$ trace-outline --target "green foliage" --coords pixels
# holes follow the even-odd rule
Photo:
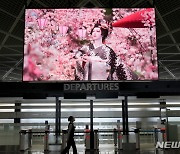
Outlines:
[[[84,45],[90,43],[90,40],[79,40],[79,44],[82,45]]]
[[[106,8],[105,11],[106,9],[105,15],[112,15],[112,11],[113,13],[112,8]]]

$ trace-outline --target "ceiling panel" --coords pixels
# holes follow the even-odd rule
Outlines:
[[[159,78],[164,79],[172,79],[172,76],[164,70],[164,72],[159,74]]]
[[[4,40],[5,36],[5,34],[0,33],[0,43]],[[1,54],[1,50],[0,52]]]
[[[180,54],[179,53],[177,54],[159,54],[158,56],[159,60],[167,60],[171,61],[178,60],[176,61],[180,60]]]
[[[158,45],[159,44],[172,43],[173,43],[172,38],[171,40],[170,36],[167,36],[163,37],[157,40]]]
[[[22,70],[16,69],[12,72],[19,75],[20,77],[22,74]],[[21,67],[22,67],[22,66],[21,65]]]
[[[177,68],[178,66],[180,66],[180,61],[177,61],[177,62],[172,62],[172,63],[170,63],[170,64],[166,65],[168,68]],[[180,68],[180,67],[179,68]]]
[[[163,44],[157,44],[157,49],[158,53],[161,53],[159,54],[163,53],[163,49],[164,50],[171,47],[171,46],[165,44],[164,46],[164,43],[162,47],[161,45]]]
[[[23,47],[23,41],[18,40],[12,37],[9,37],[5,44],[6,45],[22,45]],[[22,37],[22,39],[23,39],[23,38]]]
[[[63,8],[68,6],[69,1],[68,0],[64,1],[60,1],[54,0],[51,1],[47,0],[41,0],[41,4],[42,3],[48,7],[51,8]]]
[[[135,4],[134,0],[124,1],[124,0],[115,0],[111,2],[111,0],[108,1],[108,3],[106,2],[106,6],[107,6],[112,3],[114,7],[115,6],[115,7],[120,7],[120,8],[122,7],[123,8],[123,7],[131,7],[133,4]],[[103,4],[105,3],[105,1],[103,1],[104,2]],[[108,4],[108,3],[110,3]]]
[[[1,5],[0,9],[1,8],[6,11],[12,14],[17,16],[20,12],[22,9],[24,5],[24,1],[26,0],[1,0],[0,3],[0,7]]]
[[[11,54],[20,54],[16,52],[12,49],[6,48],[3,47],[0,52],[2,54],[6,54],[4,55]]]
[[[13,28],[12,34],[18,36],[18,37],[23,38],[24,36],[24,23],[21,21],[19,21],[14,29]]]
[[[21,45],[16,45],[12,46],[14,45],[8,46],[7,45],[8,49],[13,50],[20,53],[23,53],[24,49],[24,48],[23,44],[19,44]],[[6,47],[6,46],[5,45],[5,47]]]
[[[2,62],[12,60],[12,61],[16,61],[16,59],[12,57],[4,56],[0,56],[0,61]]]
[[[6,13],[0,11],[0,24],[1,22],[0,26],[0,30],[2,30],[6,32],[8,32],[15,20],[15,18],[6,14]]]
[[[177,43],[179,43],[179,47],[180,45],[180,28],[179,31],[175,33],[173,33],[173,37],[174,37]]]
[[[169,12],[170,12],[174,9],[179,7],[180,5],[180,1],[178,0],[159,0],[157,1],[155,0],[155,3],[158,10],[160,11],[161,15],[163,15]]]
[[[171,47],[168,48],[163,50],[164,51],[159,52],[158,56],[162,57],[166,58],[164,57],[170,56],[171,56],[171,55],[171,54],[169,55],[164,55],[159,53],[163,53],[179,53],[179,52],[175,46]],[[175,55],[173,54],[172,55],[173,56]]]
[[[180,27],[180,23],[179,19],[180,15],[180,9],[168,15],[163,18],[167,25],[170,31],[176,29]]]
[[[153,7],[153,4],[148,1],[142,1],[141,3],[136,6],[139,7],[144,8]],[[128,4],[128,1],[127,2]]]
[[[29,3],[28,8],[43,8],[43,6],[39,3],[38,2],[38,1],[42,2],[39,0],[34,1],[36,0],[32,0],[30,4]],[[37,2],[36,3],[36,1],[37,1]]]
[[[166,33],[166,31],[163,25],[160,20],[156,20],[156,29],[158,29],[157,32],[157,36],[159,37],[164,34]]]

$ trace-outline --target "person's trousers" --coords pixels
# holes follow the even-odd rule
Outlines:
[[[67,143],[67,145],[65,149],[63,150],[61,154],[66,154],[70,151],[69,150],[71,147],[72,145],[73,150],[73,154],[77,154],[77,150],[76,145],[74,139],[70,139]]]

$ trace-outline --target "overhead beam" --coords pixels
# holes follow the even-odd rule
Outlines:
[[[134,5],[133,3],[132,7],[137,7],[140,3],[144,2],[144,0],[141,0],[137,1]]]
[[[43,3],[43,2],[39,0],[35,0],[37,3],[44,7],[49,7]]]
[[[162,24],[168,33],[169,32],[170,32],[169,35],[171,39],[173,42],[173,43],[177,43],[169,29],[167,25],[159,12],[157,8],[158,7],[154,7],[156,8],[156,12]],[[177,44],[176,47],[177,49],[180,53],[180,48]],[[150,3],[152,3],[151,0]]]
[[[166,67],[168,67],[174,65],[179,64],[180,62],[179,62],[175,61],[177,62],[173,62],[170,64],[166,65]]]
[[[0,11],[16,19],[18,17],[14,15],[1,8],[0,7]],[[25,21],[21,19],[18,21],[20,21],[24,22]]]
[[[165,59],[167,60],[159,60],[159,62],[167,61],[170,62],[180,62],[180,60],[176,59],[178,60],[171,60]]]
[[[158,52],[163,51],[172,47],[173,46],[168,46],[162,49],[158,49]]]
[[[13,64],[18,62],[18,61],[6,60],[2,60],[4,61],[0,61],[0,65],[1,63],[5,64],[4,63],[6,64],[11,63],[13,63]]]
[[[20,78],[10,77],[9,76],[10,81],[11,79],[14,80],[18,80],[16,81],[22,80]]]
[[[21,45],[2,45],[4,46],[0,45],[0,47],[7,47],[12,48],[19,47],[23,48],[25,46]]]
[[[95,7],[103,7],[103,4],[102,6],[101,1],[95,0],[91,0],[91,3],[94,4]]]
[[[160,60],[159,63],[164,70],[174,79],[176,79],[176,76],[163,64]]]
[[[76,7],[83,7],[89,2],[91,1],[89,0],[83,0],[81,1],[80,1],[79,5],[78,3]]]
[[[2,41],[0,49],[0,52],[3,46],[6,42],[11,34],[14,29],[17,25],[17,24],[20,20],[24,14],[24,11],[25,7],[24,5],[20,12],[18,16],[16,18],[14,22],[9,30],[8,34],[7,32],[6,35]],[[7,76],[8,77],[9,74],[17,67],[22,63],[22,59],[24,58],[21,58],[11,69],[10,68],[8,72],[7,70],[7,74],[6,72],[3,77],[0,79],[4,80]],[[30,4],[31,0],[27,0],[27,5]],[[23,40],[21,37],[22,41],[23,41]]]
[[[158,53],[158,55],[180,55],[180,53]]]
[[[162,15],[162,17],[164,17],[176,11],[179,11],[180,9],[180,7],[178,7]]]
[[[17,50],[12,48],[6,47],[4,48],[14,51],[18,53],[22,53],[21,54],[23,53],[23,48],[22,51]]]
[[[162,24],[167,32],[171,32],[170,31],[168,27],[160,13],[156,6],[155,5],[156,13],[157,15]],[[175,79],[176,79],[176,76],[161,62],[163,61],[159,61],[159,65],[161,65],[164,69],[165,71],[166,69],[167,73],[169,73],[172,78]],[[177,43],[174,38],[172,34],[173,33],[169,33],[169,35],[171,39],[173,42],[173,43]],[[177,44],[176,47],[177,49],[180,53],[180,48]],[[153,5],[153,1],[151,0],[149,0],[149,3]]]
[[[3,80],[9,76],[12,72],[13,71],[22,63],[23,59],[22,57],[11,69],[8,69],[10,70],[6,72],[1,79],[2,80]]]
[[[13,67],[5,64],[0,63],[0,67],[2,67],[2,66],[7,69],[8,67],[8,69]],[[18,67],[16,67],[16,69],[22,71],[22,69]]]
[[[11,57],[2,56],[0,53],[0,57],[2,57],[9,60],[15,61],[17,59],[15,59]],[[4,60],[2,61],[1,59],[2,63]]]
[[[10,57],[23,56],[23,54],[0,54],[0,57],[8,57],[9,56]]]
[[[11,30],[8,32],[6,32],[2,30],[0,30],[0,33],[2,33],[9,37],[9,36],[16,39],[20,41],[24,41],[25,40],[20,37],[16,36],[10,33],[13,31]],[[13,30],[15,27],[14,25]],[[0,46],[1,48],[3,45]]]
[[[159,43],[161,44],[157,44],[157,46],[176,46],[176,45],[180,46],[180,43],[164,43],[166,44]]]
[[[176,28],[178,29],[170,30],[172,31],[168,30],[167,31],[165,34],[161,35],[158,36],[157,39],[160,39],[171,34],[171,35],[176,32],[179,32],[180,30],[180,28]]]

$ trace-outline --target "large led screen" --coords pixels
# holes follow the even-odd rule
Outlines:
[[[154,8],[131,8],[123,9],[119,8],[103,9],[82,9],[26,9],[25,16],[25,29],[24,52],[23,81],[62,81],[67,80],[71,81],[80,80],[84,81],[89,80],[158,80],[158,74],[156,40],[155,13]]]

